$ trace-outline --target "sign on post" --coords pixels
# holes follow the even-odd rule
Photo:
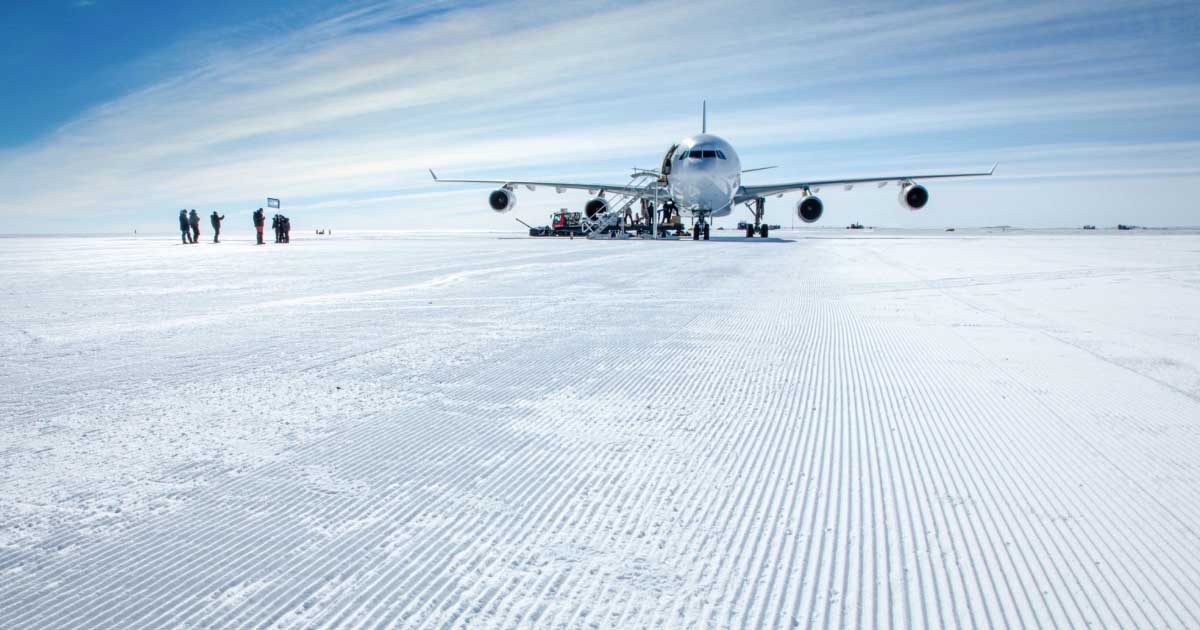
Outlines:
[[[280,208],[280,203],[279,199],[273,198],[267,198],[267,204],[269,208],[276,208],[276,209]]]

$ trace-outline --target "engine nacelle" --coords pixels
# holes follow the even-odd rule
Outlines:
[[[923,186],[915,184],[905,184],[901,189],[899,196],[899,200],[901,204],[911,210],[918,210],[924,207],[928,203],[929,197],[929,193]]]
[[[813,223],[820,219],[823,213],[823,204],[818,197],[809,195],[799,200],[796,204],[796,214],[804,223]]]
[[[589,200],[584,207],[584,215],[589,219],[593,218],[598,215],[608,212],[609,208],[608,201],[604,198],[599,197]]]
[[[514,209],[516,202],[516,197],[513,191],[505,188],[501,188],[492,192],[489,197],[489,205],[496,213],[504,213]]]

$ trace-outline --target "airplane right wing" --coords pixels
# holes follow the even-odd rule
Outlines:
[[[873,183],[886,184],[894,181],[900,183],[911,182],[915,180],[991,176],[996,168],[995,164],[989,171],[985,172],[938,174],[891,176],[807,181],[753,186],[742,186],[734,202],[739,203],[761,197],[823,186],[842,185],[851,186],[862,183]]]

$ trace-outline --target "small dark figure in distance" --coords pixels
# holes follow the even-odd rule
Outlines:
[[[221,222],[225,219],[225,215],[218,215],[217,211],[213,211],[209,218],[214,231],[214,243],[218,243],[221,226]]]
[[[187,244],[191,242],[191,235],[188,217],[186,210],[181,209],[179,215],[179,227],[181,234],[182,243]]]
[[[291,229],[290,220],[288,217],[284,216],[282,219],[282,223],[283,243],[290,243],[290,227]]]
[[[281,221],[279,213],[273,215],[272,222],[272,226],[274,234],[274,242],[278,244],[281,240]]]
[[[192,233],[192,243],[198,242],[200,231],[199,227],[200,223],[200,219],[195,209],[191,209],[189,215],[189,222]]]
[[[256,230],[257,238],[257,244],[260,245],[264,244],[263,238],[263,234],[265,219],[265,214],[262,208],[258,208],[253,214],[253,222]]]

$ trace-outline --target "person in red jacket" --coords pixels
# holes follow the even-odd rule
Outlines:
[[[263,239],[263,234],[265,219],[265,213],[261,207],[253,213],[253,220],[257,235],[257,244],[260,245],[264,244]]]

